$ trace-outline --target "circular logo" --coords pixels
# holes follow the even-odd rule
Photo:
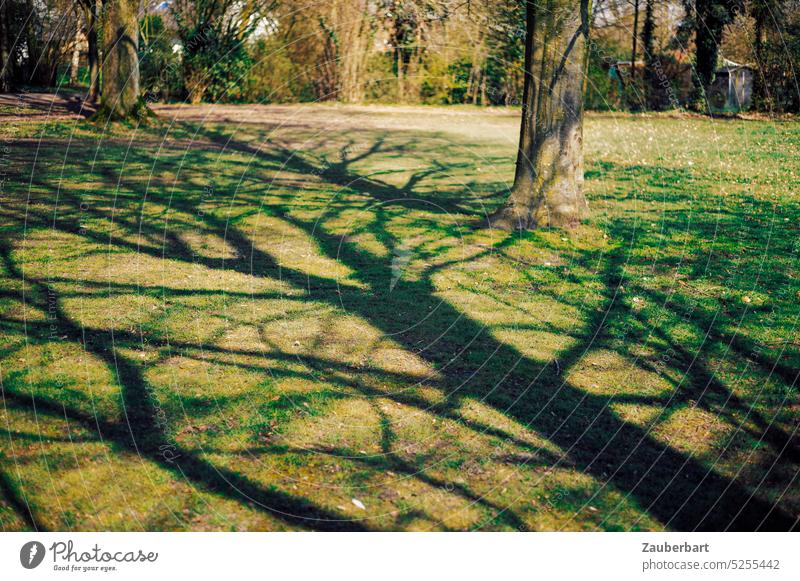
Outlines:
[[[20,561],[23,567],[27,569],[34,569],[43,561],[45,554],[45,548],[43,544],[37,541],[30,541],[23,545],[20,551]]]

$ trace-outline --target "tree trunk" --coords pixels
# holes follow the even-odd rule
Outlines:
[[[765,30],[764,21],[766,16],[765,12],[760,10],[755,12],[754,21],[754,50],[758,66],[763,62],[764,31]]]
[[[78,80],[80,60],[80,42],[82,29],[80,19],[80,11],[76,8],[74,12],[76,17],[76,28],[73,43],[70,67],[70,85],[74,87],[78,84]]]
[[[336,32],[332,25],[329,25],[325,17],[321,16],[319,20],[320,27],[324,35],[323,42],[323,56],[317,80],[318,90],[318,98],[321,100],[335,100],[339,98],[340,81],[339,54],[339,45],[337,39]],[[202,78],[207,79],[206,74]]]
[[[755,3],[752,15],[754,19],[754,50],[756,62],[757,72],[754,76],[753,89],[753,96],[757,108],[769,109],[769,103],[767,86],[765,76],[765,57],[764,53],[765,35],[765,21],[768,16],[768,11],[765,5],[759,3]]]
[[[404,102],[405,88],[403,70],[404,64],[403,49],[399,47],[395,47],[395,53],[397,72],[397,88],[398,102],[402,103]]]
[[[89,87],[87,97],[87,101],[93,103],[97,101],[100,95],[99,77],[100,67],[98,35],[97,31],[99,26],[99,0],[82,0],[81,5],[83,9],[86,25],[87,47],[87,56],[89,72]]]
[[[695,34],[696,56],[696,75],[695,79],[696,89],[696,100],[704,103],[715,77],[719,45],[724,24],[719,16],[720,8],[715,5],[715,0],[696,0],[696,25]]]
[[[338,86],[337,96],[341,101],[354,103],[363,101],[365,94],[365,83],[364,75],[370,50],[372,38],[372,17],[369,12],[369,5],[367,0],[339,0],[335,2],[330,2],[332,29],[339,40],[337,47],[336,62]]]
[[[654,6],[655,0],[646,0],[645,7],[645,14],[644,23],[642,29],[642,40],[645,63],[653,62],[655,50],[655,21]]]
[[[655,95],[655,90],[656,80],[653,75],[655,56],[655,29],[654,0],[646,0],[645,11],[645,17],[642,29],[642,41],[645,67],[643,73],[646,107],[651,109],[657,106]]]
[[[107,6],[104,30],[104,61],[102,65],[103,82],[102,107],[110,117],[120,119],[127,118],[135,113],[139,105],[138,25],[137,16],[138,2],[134,0],[111,0]]]
[[[9,61],[10,59],[10,45],[8,37],[9,31],[9,27],[8,18],[9,14],[7,1],[0,0],[0,92],[8,92],[10,88],[11,65]]]
[[[526,5],[526,38],[522,120],[515,178],[508,202],[488,220],[491,227],[506,229],[530,229],[536,227],[567,227],[576,225],[587,215],[588,207],[583,191],[583,152],[582,143],[583,99],[587,62],[591,0],[527,0]]]
[[[639,6],[639,0],[634,0],[633,7],[634,5],[634,15],[632,35],[631,67],[630,69],[631,73],[631,82],[632,86],[636,87],[636,61],[638,49],[637,47],[638,37]]]

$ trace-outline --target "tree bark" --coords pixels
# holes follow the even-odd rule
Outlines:
[[[699,28],[696,34],[696,69],[699,82],[699,87],[703,93],[707,92],[714,80],[718,52],[717,39],[708,32]]]
[[[754,2],[751,8],[751,15],[754,19],[754,49],[757,71],[754,75],[753,92],[753,96],[757,108],[769,109],[769,92],[767,88],[765,76],[765,56],[764,51],[766,28],[766,20],[768,16],[770,7],[768,2],[763,1],[759,2]]]
[[[525,73],[522,118],[515,178],[507,203],[489,219],[490,227],[505,229],[531,229],[537,227],[568,227],[577,225],[587,214],[588,208],[583,191],[583,150],[582,143],[583,101],[587,63],[591,0],[527,0],[526,5],[526,22]]]
[[[107,5],[104,33],[104,61],[102,65],[103,82],[102,99],[102,107],[110,117],[121,119],[129,117],[135,113],[139,105],[138,23],[137,16],[138,3],[134,0],[111,0]]]
[[[0,92],[8,92],[10,89],[11,66],[10,62],[10,45],[8,37],[9,31],[9,27],[8,18],[9,14],[8,7],[8,2],[0,0]]]
[[[721,3],[716,0],[696,0],[695,39],[696,101],[704,104],[707,98],[707,94],[714,82],[719,48],[725,23],[726,14],[729,9],[725,3]]]
[[[647,108],[652,109],[657,106],[655,95],[655,90],[656,80],[653,74],[655,55],[655,27],[654,0],[646,0],[645,11],[645,17],[642,32],[642,41],[645,67],[643,73],[645,99]]]
[[[638,49],[637,45],[638,39],[638,26],[640,6],[639,0],[634,0],[633,4],[634,10],[634,15],[632,35],[631,66],[630,70],[631,72],[631,82],[634,87],[636,86],[636,61]]]
[[[74,36],[72,51],[70,66],[70,85],[74,87],[78,85],[78,80],[80,60],[80,42],[82,29],[80,19],[80,12],[77,8],[73,11],[76,17],[76,28]]]
[[[99,75],[100,69],[99,49],[98,36],[100,0],[79,0],[83,11],[86,24],[87,48],[87,57],[89,72],[89,87],[87,97],[87,101],[94,103],[99,99],[100,95]]]

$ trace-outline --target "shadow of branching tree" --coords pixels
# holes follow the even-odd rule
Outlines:
[[[206,493],[262,510],[282,526],[332,530],[431,526],[437,528],[664,528],[682,530],[788,530],[797,526],[797,500],[789,494],[800,463],[796,418],[786,411],[796,399],[797,345],[779,350],[759,344],[741,323],[742,311],[694,296],[694,281],[711,278],[702,253],[678,251],[668,238],[640,234],[640,216],[619,207],[608,219],[563,238],[559,233],[505,234],[475,228],[501,200],[502,185],[471,170],[507,161],[502,154],[435,136],[423,142],[410,133],[365,131],[322,137],[255,126],[226,135],[224,127],[185,126],[194,139],[186,144],[162,143],[157,151],[107,141],[95,151],[84,143],[70,144],[64,153],[65,176],[34,170],[30,191],[2,208],[3,223],[15,235],[1,246],[8,310],[2,321],[10,353],[57,340],[94,358],[110,371],[119,394],[119,412],[96,413],[81,398],[42,388],[22,371],[3,377],[5,410],[67,421],[116,452],[133,454]],[[157,371],[183,365],[262,378],[249,393],[187,394],[180,384],[158,385]],[[78,308],[96,299],[140,299],[155,315],[103,325]],[[2,493],[32,528],[46,528],[36,496],[7,470],[2,479]],[[660,216],[663,231],[702,242],[720,216],[695,212],[688,227],[680,217]],[[376,501],[398,508],[376,516],[352,512],[333,491],[375,492]],[[312,484],[255,468],[253,462],[295,462],[311,471]],[[248,420],[245,448],[198,421],[243,414],[225,424],[233,434]],[[420,417],[430,418],[437,447],[416,444],[406,429]],[[487,441],[479,458],[442,452],[455,439],[461,447]],[[342,435],[349,429],[343,410],[370,424],[350,440]],[[274,386],[313,382],[319,390],[287,395]],[[617,179],[629,169],[599,164],[595,178]],[[465,512],[479,511],[464,521],[449,519],[435,503]],[[56,163],[62,142],[55,142],[35,167]],[[185,328],[194,309],[202,320],[193,335]],[[564,491],[553,494],[546,482],[556,474]],[[389,488],[409,488],[403,503]],[[48,258],[47,238],[62,246]],[[705,431],[695,439],[687,434],[699,426]],[[705,421],[725,428],[710,432]],[[680,191],[670,203],[684,204]]]

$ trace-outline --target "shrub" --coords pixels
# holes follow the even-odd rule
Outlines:
[[[183,88],[183,84],[180,72],[180,58],[173,50],[174,41],[170,32],[166,28],[161,15],[148,15],[140,23],[139,61],[140,73],[140,85],[143,95],[148,99],[168,99],[181,95]]]

